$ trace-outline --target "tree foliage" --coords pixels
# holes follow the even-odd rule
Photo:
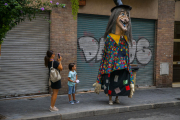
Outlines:
[[[52,3],[52,1],[46,0],[47,1],[37,0],[0,0],[0,36],[0,44],[2,44],[3,40],[3,38],[5,38],[7,32],[17,25],[18,24],[23,21],[27,18],[30,20],[34,19],[36,17],[35,15],[43,12],[51,10],[52,8],[56,8],[60,7],[64,8],[65,6],[65,4],[59,4],[58,2],[56,3]],[[77,13],[77,12],[74,12],[75,14],[72,15],[77,16]],[[75,3],[76,7],[78,7],[77,3],[76,5]],[[79,0],[74,0],[77,1]],[[77,8],[76,10],[77,11]]]
[[[73,17],[75,20],[77,17],[77,15],[79,7],[79,0],[71,0],[72,5],[71,3]]]

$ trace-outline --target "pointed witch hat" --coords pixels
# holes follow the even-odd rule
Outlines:
[[[112,13],[114,9],[119,8],[123,8],[131,10],[132,8],[132,7],[127,5],[123,5],[122,1],[120,0],[114,0],[114,3],[117,5],[115,7],[111,9],[111,11]]]

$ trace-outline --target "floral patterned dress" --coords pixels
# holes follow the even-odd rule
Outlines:
[[[119,39],[118,43],[116,38],[116,40],[112,38],[118,37],[118,36],[118,35],[113,34],[109,34],[105,42],[103,54],[100,64],[99,72],[97,78],[97,82],[100,84],[102,84],[102,89],[104,89],[105,94],[108,94],[113,96],[124,95],[129,95],[130,91],[130,86],[129,88],[130,82],[133,84],[134,84],[132,72],[130,64],[129,53],[129,45],[127,41],[127,36],[120,36],[119,35],[120,39]]]

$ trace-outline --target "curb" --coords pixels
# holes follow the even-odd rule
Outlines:
[[[58,113],[55,115],[49,116],[45,116],[33,118],[21,118],[21,120],[51,120],[56,119],[54,120],[58,119],[63,120],[79,118],[83,117],[94,116],[107,114],[118,113],[129,112],[143,110],[151,109],[162,108],[167,107],[180,106],[180,101],[174,101],[170,102],[167,102],[151,104],[146,104],[134,106],[117,107],[111,109],[101,110],[103,109],[88,111],[78,112],[74,113],[64,114],[58,114]]]

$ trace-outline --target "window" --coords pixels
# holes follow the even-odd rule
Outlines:
[[[180,22],[175,22],[174,29],[174,39],[180,39]]]
[[[175,22],[174,31],[174,50],[173,61],[180,61],[180,22]]]

